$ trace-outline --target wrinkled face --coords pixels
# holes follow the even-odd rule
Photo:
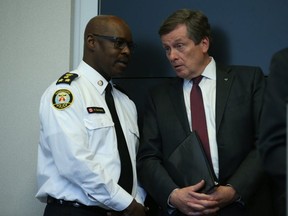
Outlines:
[[[98,72],[107,74],[111,77],[116,76],[122,73],[126,68],[130,60],[132,50],[130,46],[132,42],[132,35],[129,28],[125,25],[119,25],[115,24],[115,25],[111,24],[112,26],[102,34],[93,35],[93,37],[98,46],[96,46],[94,56],[96,64],[96,69]],[[100,37],[102,36],[109,36],[107,37]]]
[[[196,45],[193,40],[189,38],[186,25],[180,23],[174,30],[167,34],[161,36],[161,41],[166,53],[166,55],[177,75],[178,76],[185,79],[191,79],[194,77],[198,76],[202,73],[206,66],[210,61],[208,53],[209,45],[209,40],[205,37],[200,43]]]

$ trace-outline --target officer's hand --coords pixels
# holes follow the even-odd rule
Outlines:
[[[135,198],[128,207],[124,210],[123,215],[126,216],[146,216],[146,213],[145,212],[147,211],[146,207],[145,207],[137,202],[136,202]]]

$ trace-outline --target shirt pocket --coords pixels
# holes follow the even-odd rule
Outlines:
[[[93,152],[94,152],[98,159],[109,156],[110,158],[114,157],[117,152],[117,147],[116,136],[114,132],[114,124],[112,120],[107,117],[109,116],[101,115],[91,115],[84,119],[84,125],[85,125],[88,136],[89,144],[89,149]]]
[[[103,116],[97,115],[93,115],[95,116],[89,116],[89,117],[84,119],[84,124],[86,128],[90,130],[94,130],[104,128],[109,128],[114,126],[114,122],[106,116],[102,115]]]
[[[133,126],[135,127],[129,127],[129,129],[130,133],[131,133],[138,138],[139,138],[139,131],[137,126]]]
[[[139,143],[139,130],[137,125],[135,125],[129,124],[128,126],[129,136],[128,138],[131,144],[132,144],[131,147],[133,152],[137,152],[138,151]]]

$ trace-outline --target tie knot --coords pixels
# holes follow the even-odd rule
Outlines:
[[[196,77],[192,79],[193,85],[198,85],[201,81],[203,77],[204,76],[199,75],[201,76]]]

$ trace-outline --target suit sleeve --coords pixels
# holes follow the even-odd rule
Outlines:
[[[243,128],[240,130],[244,130],[248,137],[244,139],[239,138],[243,143],[239,143],[245,146],[250,149],[234,173],[227,181],[227,183],[232,185],[241,196],[243,198],[244,202],[248,200],[257,189],[261,183],[263,176],[261,161],[256,148],[256,143],[258,139],[259,135],[260,118],[262,110],[264,90],[265,90],[265,78],[260,68],[256,68],[253,74],[252,81],[248,82],[251,87],[246,86],[247,89],[249,89],[250,99],[250,109],[248,117],[247,122],[242,124],[247,124],[247,128]],[[247,134],[251,133],[251,135]],[[244,143],[245,141],[248,143]]]
[[[141,136],[140,148],[137,157],[137,162],[138,176],[140,181],[155,200],[165,209],[167,208],[167,201],[169,196],[173,189],[177,188],[177,185],[173,181],[163,166],[162,143],[158,122],[159,117],[156,110],[158,106],[154,102],[152,96],[148,100],[148,104],[146,107],[143,123],[143,128]]]

